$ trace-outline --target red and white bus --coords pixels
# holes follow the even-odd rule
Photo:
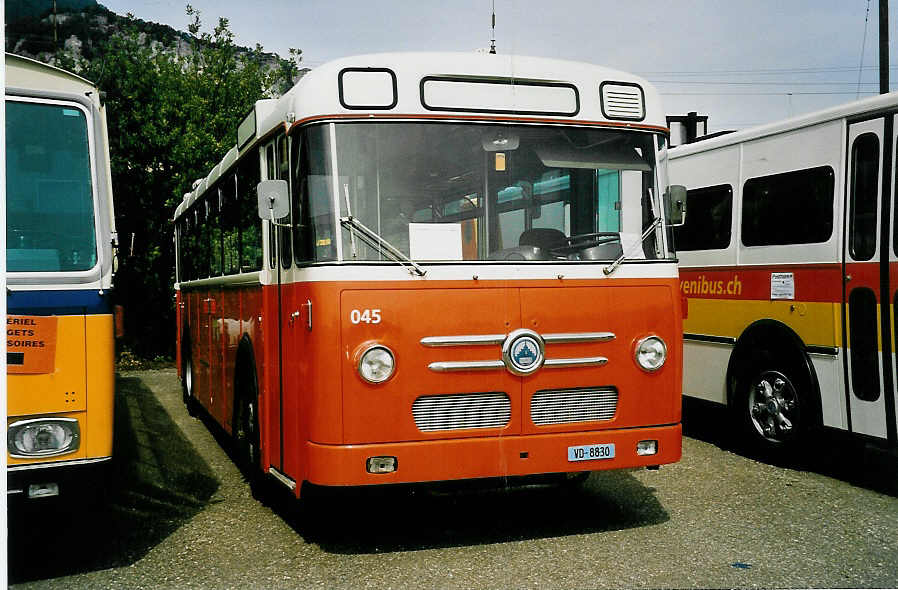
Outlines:
[[[237,130],[237,143],[184,200],[176,210],[178,365],[188,406],[200,405],[236,440],[240,458],[250,473],[268,473],[299,495],[304,482],[335,487],[656,466],[677,461],[681,454],[681,327],[679,282],[669,229],[666,165],[667,129],[656,91],[643,80],[621,72],[585,64],[523,57],[434,53],[369,55],[342,59],[315,69],[281,98],[258,101]]]
[[[676,148],[670,152],[671,179],[688,187],[690,208],[686,224],[675,231],[681,264],[682,291],[688,302],[685,321],[684,395],[729,406],[745,440],[757,449],[775,453],[800,448],[814,430],[826,427],[895,446],[898,440],[895,340],[898,291],[898,238],[895,196],[898,95],[891,93]]]

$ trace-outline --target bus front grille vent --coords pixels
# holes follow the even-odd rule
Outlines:
[[[612,420],[615,416],[618,402],[618,391],[611,387],[597,388],[556,390],[548,390],[536,391],[531,400],[531,419],[536,426]]]
[[[510,399],[505,392],[485,392],[481,393],[455,394],[424,396],[417,398],[413,404],[412,410],[417,428],[423,432],[492,428],[501,428],[508,424],[510,417]]]

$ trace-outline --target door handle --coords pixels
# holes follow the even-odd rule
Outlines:
[[[312,302],[308,298],[306,303],[301,305],[301,307],[308,307],[307,316],[307,327],[308,331],[312,331],[313,324],[312,323]]]

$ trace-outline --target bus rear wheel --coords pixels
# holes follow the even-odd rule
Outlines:
[[[188,413],[192,417],[196,417],[198,413],[196,398],[194,396],[194,370],[191,356],[187,355],[184,362],[182,381],[182,395],[184,403]]]
[[[253,484],[259,477],[261,460],[258,409],[258,397],[255,384],[244,383],[245,379],[241,379],[237,389],[238,393],[238,401],[235,407],[234,426],[234,436],[236,447],[237,463],[249,481]]]
[[[759,365],[747,373],[741,384],[735,400],[735,415],[745,442],[751,451],[778,458],[788,458],[807,443],[812,425],[812,413],[805,382],[800,379],[800,373],[774,364]]]

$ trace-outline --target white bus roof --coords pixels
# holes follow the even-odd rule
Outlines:
[[[723,135],[694,143],[677,146],[669,151],[669,157],[673,159],[718,148],[724,147],[803,128],[837,119],[859,117],[892,108],[898,105],[898,92],[893,92],[851,102],[803,115]]]
[[[99,104],[99,92],[94,84],[81,76],[54,66],[13,54],[5,53],[6,78],[5,83],[7,88],[42,91],[51,91],[86,95],[90,97],[93,102]]]
[[[250,149],[276,129],[317,120],[352,119],[410,119],[441,118],[602,125],[667,132],[666,120],[657,91],[649,82],[635,75],[587,63],[532,57],[471,53],[382,53],[342,58],[315,68],[280,98],[257,101],[237,130],[237,151]],[[197,187],[179,210],[179,215],[208,187],[208,183]],[[237,156],[229,152],[219,164],[219,174],[226,172]]]

